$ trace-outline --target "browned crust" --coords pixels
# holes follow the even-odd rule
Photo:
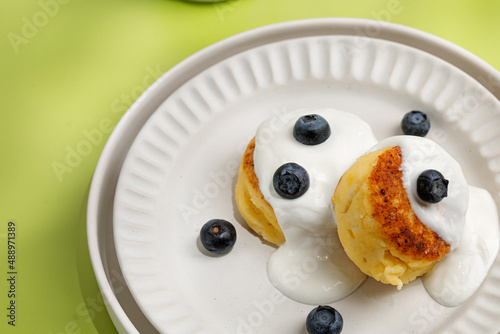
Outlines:
[[[254,169],[254,161],[255,137],[249,143],[243,155],[238,176],[238,180],[235,191],[236,203],[241,214],[248,224],[250,228],[260,235],[266,240],[277,245],[282,244],[285,240],[284,234],[277,220],[273,209],[269,203],[265,200],[264,196],[260,190],[259,182]]]
[[[253,138],[248,145],[244,153],[242,160],[243,170],[245,175],[247,179],[248,184],[254,189],[259,189],[259,186],[258,178],[255,174],[254,169],[254,159],[253,159],[255,147],[255,138]],[[263,194],[259,191],[261,200],[265,200]]]
[[[398,145],[381,153],[369,177],[368,184],[371,193],[370,200],[373,210],[372,215],[380,224],[382,233],[395,248],[402,253],[416,260],[425,259],[436,262],[449,252],[450,246],[433,231],[421,222],[413,211],[403,183],[401,166],[402,162],[402,152]]]

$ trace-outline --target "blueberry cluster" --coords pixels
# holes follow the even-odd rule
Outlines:
[[[301,197],[309,189],[310,183],[309,175],[305,168],[294,162],[284,164],[277,169],[273,176],[273,186],[279,196],[286,199],[293,199]],[[212,219],[202,226],[200,233],[200,240],[203,246],[212,253],[223,254],[229,252],[236,242],[236,231],[233,225],[224,219]],[[329,124],[322,116],[315,114],[300,116],[293,128],[293,136],[299,143],[310,146],[323,144],[331,135],[331,129]],[[306,320],[306,329],[309,334],[338,334],[342,332],[343,326],[343,318],[337,310],[329,306],[318,306],[309,313]],[[449,182],[439,171],[430,169],[421,173],[417,180],[417,192],[420,199],[428,203],[437,203],[447,196]],[[404,115],[401,124],[404,135],[426,136],[430,128],[430,121],[425,113],[414,110]]]
[[[278,195],[286,199],[294,199],[300,197],[308,190],[310,183],[309,176],[306,170],[298,164],[291,162],[278,167],[273,177],[273,185]],[[331,136],[331,130],[328,122],[322,116],[315,114],[308,114],[300,117],[296,122],[293,129],[293,137],[299,142],[305,145],[318,145],[326,141]]]

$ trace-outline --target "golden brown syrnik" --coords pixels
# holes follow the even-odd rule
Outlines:
[[[400,289],[403,285],[431,270],[434,264],[450,251],[450,245],[419,220],[412,207],[403,183],[402,152],[400,146],[393,146],[370,153],[360,158],[343,176],[338,184],[332,199],[337,220],[339,236],[346,252],[352,261],[366,274],[384,283],[395,285]]]
[[[282,244],[285,240],[284,233],[279,225],[272,207],[265,199],[259,188],[259,182],[254,170],[254,161],[253,157],[255,148],[255,138],[250,141],[245,151],[241,161],[235,193],[236,202],[238,206],[241,215],[252,229],[266,240],[278,246]]]
[[[278,290],[291,299],[308,304],[328,304],[341,299],[356,290],[366,277],[347,256],[340,245],[330,199],[341,176],[362,154],[377,143],[369,125],[356,115],[331,108],[309,110],[299,110],[287,114],[283,123],[276,115],[259,124],[255,137],[246,150],[243,157],[236,189],[236,203],[241,214],[251,228],[265,239],[279,246],[268,258],[266,268],[269,280]],[[329,138],[309,136],[309,132],[301,133],[296,128],[309,128],[315,133],[330,129]],[[307,268],[307,275],[296,276],[297,268]],[[314,138],[310,143],[306,138]],[[326,121],[329,127],[323,126]]]

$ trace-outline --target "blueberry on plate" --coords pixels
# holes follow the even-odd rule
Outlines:
[[[430,128],[430,121],[425,113],[418,111],[411,111],[404,115],[402,120],[401,125],[402,130],[405,135],[412,135],[424,137],[428,132]]]
[[[310,182],[308,173],[303,167],[295,163],[286,163],[278,168],[274,174],[273,179],[273,184],[274,188],[278,194],[282,197],[286,199],[293,199],[297,198],[301,196],[308,190]]]
[[[331,133],[330,127],[328,122],[321,116],[316,114],[312,114],[306,115],[300,117],[296,122],[293,129],[293,134],[296,140],[303,144],[308,145],[316,145],[320,144],[324,142],[330,137]]]
[[[329,306],[318,306],[309,313],[306,320],[306,329],[309,334],[338,334],[342,332],[343,326],[343,321],[342,317],[339,312],[335,309]]]
[[[203,246],[209,251],[215,253],[221,254],[229,252],[235,244],[237,236],[236,235],[236,230],[233,225],[229,222],[225,220],[221,219],[212,219],[203,225],[200,231],[200,240]]]
[[[437,203],[446,197],[447,197],[447,193],[449,181],[445,179],[443,175],[439,171],[430,169],[426,170],[420,174],[417,180],[417,192],[420,199],[426,202],[431,203]]]

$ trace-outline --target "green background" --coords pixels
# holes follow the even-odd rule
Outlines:
[[[113,128],[131,103],[161,74],[188,56],[204,47],[231,35],[253,28],[277,22],[314,17],[356,17],[386,20],[417,28],[447,39],[469,50],[500,70],[500,1],[494,0],[371,0],[349,1],[327,0],[237,0],[215,4],[200,4],[170,0],[0,0],[0,283],[0,332],[39,333],[111,333],[115,330],[100,297],[88,254],[85,223],[87,198],[92,175],[105,142]],[[17,224],[17,317],[15,328],[7,324],[7,225],[12,220]],[[88,133],[94,134],[92,145],[86,146]],[[70,157],[74,151],[84,152],[80,159]]]

